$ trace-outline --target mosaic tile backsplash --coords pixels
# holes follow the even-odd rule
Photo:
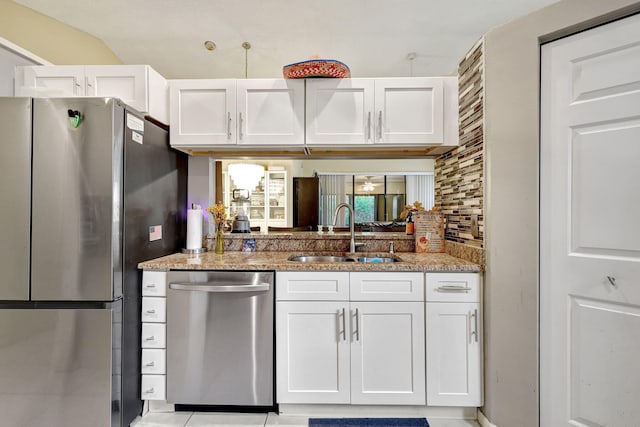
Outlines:
[[[468,245],[482,249],[484,245],[483,236],[483,186],[484,172],[483,161],[484,125],[483,121],[484,103],[484,79],[483,40],[481,39],[469,52],[459,65],[459,147],[439,157],[435,164],[435,204],[440,206],[447,219],[445,237],[447,241]]]

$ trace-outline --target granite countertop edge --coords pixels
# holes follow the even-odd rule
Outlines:
[[[400,258],[401,262],[387,263],[332,262],[304,262],[288,261],[289,256],[302,255],[302,252],[244,252],[232,251],[220,255],[210,252],[196,256],[178,253],[147,261],[138,264],[138,269],[167,271],[172,270],[246,270],[255,271],[259,270],[276,271],[384,271],[407,272],[482,272],[480,265],[442,253],[425,253],[399,252],[394,254],[384,253],[367,253],[345,254],[349,256],[393,256]],[[323,252],[322,254],[334,254]]]

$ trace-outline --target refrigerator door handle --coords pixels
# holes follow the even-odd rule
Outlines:
[[[271,288],[269,283],[261,283],[256,285],[252,284],[225,284],[219,285],[214,282],[204,283],[199,282],[197,283],[170,283],[169,288],[174,290],[195,291],[218,293],[249,292],[267,291]]]

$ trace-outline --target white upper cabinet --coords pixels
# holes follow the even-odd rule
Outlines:
[[[224,79],[206,79],[204,80],[170,80],[171,130],[171,144],[177,147],[201,149],[234,145],[253,146],[261,146],[304,145],[304,80],[266,79],[250,79],[246,80]]]
[[[237,81],[237,143],[243,145],[304,145],[304,80],[268,79],[246,79]]]
[[[458,145],[458,93],[456,77],[432,77],[428,78],[326,79],[307,79],[306,116],[307,127],[306,139],[307,145],[334,145],[373,144],[390,146],[433,145]]]
[[[306,108],[306,141],[307,145],[353,144],[362,144],[373,143],[374,79],[307,79]]]
[[[25,66],[16,68],[15,92],[16,96],[53,97],[76,96],[85,96],[85,81],[84,66]]]
[[[235,116],[236,106],[236,79],[192,79],[188,80],[170,80],[170,137],[171,145],[196,147],[214,145],[224,145],[235,144],[236,136]]]
[[[375,142],[380,143],[443,143],[445,118],[444,113],[444,102],[443,81],[439,78],[415,78],[411,79],[397,78],[376,79],[375,90],[375,123],[376,135]]]
[[[76,96],[109,97],[119,98],[124,102],[142,113],[148,114],[160,122],[169,124],[168,109],[168,96],[166,80],[148,65],[92,65],[88,66],[78,65],[76,66],[34,66],[16,67],[15,92],[17,96],[50,97],[72,97]]]

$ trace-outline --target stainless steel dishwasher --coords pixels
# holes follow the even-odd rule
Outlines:
[[[274,330],[274,272],[194,271],[170,271],[168,275],[167,316],[167,401],[174,404],[193,405],[250,406],[274,406],[274,352],[273,348]]]

